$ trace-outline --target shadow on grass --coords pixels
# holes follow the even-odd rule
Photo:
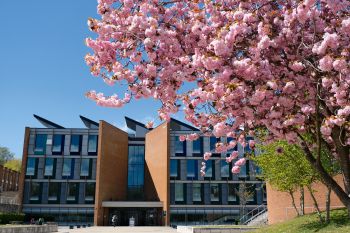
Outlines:
[[[306,231],[309,232],[317,232],[327,227],[336,228],[342,227],[348,225],[350,225],[350,220],[345,209],[340,209],[335,211],[331,212],[330,223],[321,223],[318,221],[318,217],[314,216],[311,222],[303,224],[300,226],[300,230]]]

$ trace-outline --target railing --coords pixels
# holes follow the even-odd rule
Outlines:
[[[267,212],[267,206],[264,204],[263,204],[250,211],[245,215],[240,218],[240,223],[243,225],[247,225],[247,224],[266,212]]]

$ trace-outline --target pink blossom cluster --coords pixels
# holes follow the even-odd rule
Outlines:
[[[97,33],[97,39],[87,39],[86,44],[93,52],[85,57],[92,74],[101,78],[114,88],[127,83],[127,95],[121,99],[116,96],[106,97],[93,91],[86,95],[99,105],[111,107],[121,107],[132,99],[151,98],[161,101],[161,106],[158,112],[160,119],[169,121],[171,115],[183,110],[186,120],[201,130],[203,134],[219,137],[232,137],[237,139],[235,143],[254,147],[255,142],[246,142],[246,136],[250,130],[262,127],[269,131],[268,140],[286,139],[290,142],[297,142],[299,133],[314,132],[316,108],[316,99],[320,100],[321,107],[319,113],[322,136],[337,154],[344,150],[340,147],[350,146],[350,118],[349,114],[350,98],[350,36],[349,1],[341,0],[307,0],[275,1],[258,0],[250,1],[229,0],[207,1],[202,0],[194,1],[125,0],[121,1],[99,0],[97,9],[102,19],[89,19],[88,25],[91,30]],[[216,151],[222,152],[230,149],[232,145],[221,143],[216,147]],[[179,140],[196,140],[198,135],[181,136]],[[234,167],[233,172],[239,172],[239,164]]]

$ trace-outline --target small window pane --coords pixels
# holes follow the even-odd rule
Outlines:
[[[28,158],[27,162],[26,175],[30,176],[34,176],[35,174],[36,158]]]
[[[68,201],[76,201],[76,197],[78,196],[79,188],[79,184],[77,183],[68,183],[67,202]]]
[[[218,202],[219,200],[219,184],[210,184],[211,194],[210,199],[211,197],[211,202]]]
[[[183,202],[184,200],[184,185],[181,183],[176,183],[175,186],[175,202]]]
[[[180,141],[179,136],[175,136],[175,154],[181,154],[179,155],[183,156],[185,152],[184,149],[186,144],[185,143],[187,142],[183,141],[184,142]]]
[[[94,201],[95,191],[95,183],[86,183],[85,190],[85,201],[88,202],[92,202]]]
[[[193,143],[193,153],[194,153],[198,154],[202,152],[202,137],[199,138],[191,143]]]
[[[197,183],[194,183],[193,186],[193,201],[196,202],[201,202],[202,200],[202,194],[201,194],[202,192],[201,187],[202,189],[202,185]]]
[[[80,152],[80,147],[81,135],[71,135],[71,141],[70,152],[74,152],[76,153]]]
[[[178,160],[172,160],[174,159],[170,160],[170,176],[173,177],[177,177],[178,175]]]
[[[214,161],[213,160],[209,160],[206,162],[206,166],[205,177],[212,177],[213,175],[213,165],[212,165]]]
[[[51,176],[53,175],[54,165],[54,159],[52,158],[46,158],[45,161],[45,169],[44,176]]]
[[[39,187],[41,187],[40,183],[36,182],[32,182],[31,184],[30,193],[30,201],[39,201],[40,199],[41,192],[41,188]]]
[[[237,184],[228,184],[228,201],[231,202],[237,202],[238,195],[237,194],[239,188]]]
[[[96,135],[89,135],[88,140],[88,152],[91,153],[97,153],[97,148],[98,136]]]
[[[80,176],[89,176],[90,170],[90,159],[82,159],[81,161],[81,165]]]
[[[72,163],[72,159],[64,159],[63,165],[62,176],[71,176],[71,169]]]
[[[64,146],[64,135],[53,135],[53,141],[52,152],[59,153],[61,153]]]
[[[60,183],[56,182],[53,182],[49,183],[49,190],[48,201],[54,202],[58,201],[59,197],[60,187]]]
[[[46,143],[47,135],[45,134],[37,134],[35,140],[35,146],[34,153],[37,154],[44,154],[46,150]]]
[[[198,164],[197,165],[197,160],[187,160],[187,177],[191,178],[195,178],[196,176]]]
[[[221,160],[221,176],[222,178],[226,178],[230,177],[230,172],[229,170],[230,166],[229,168],[229,163],[228,163],[225,161]]]

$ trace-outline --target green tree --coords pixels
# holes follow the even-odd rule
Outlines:
[[[8,161],[14,159],[14,153],[13,153],[6,147],[0,147],[0,164],[3,165]]]
[[[21,170],[22,161],[19,159],[12,159],[14,160],[10,160],[5,163],[4,166],[5,167],[15,171],[20,172]]]

